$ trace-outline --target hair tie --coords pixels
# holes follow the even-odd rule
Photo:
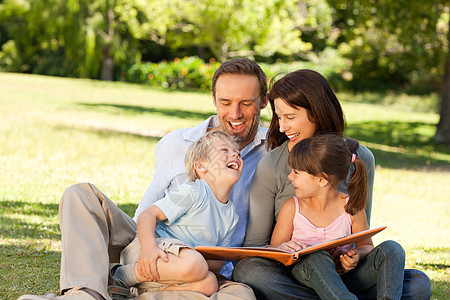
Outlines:
[[[356,159],[356,154],[352,154],[351,157],[351,163],[354,163]]]

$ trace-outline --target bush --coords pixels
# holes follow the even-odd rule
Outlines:
[[[164,61],[160,63],[153,63],[135,64],[126,72],[126,81],[136,83],[143,83],[152,86],[160,86],[165,88],[182,89],[197,89],[205,91],[210,91],[211,85],[212,77],[216,69],[220,64],[212,60],[208,63],[206,63],[198,57],[185,57],[182,59],[176,58],[170,62]]]
[[[182,59],[176,58],[172,61],[168,62],[135,64],[126,72],[125,80],[129,82],[146,84],[153,86],[168,88],[194,89],[206,91],[210,91],[212,78],[215,71],[221,64],[212,59],[207,64],[201,59],[197,57],[185,57]],[[342,71],[346,66],[346,62],[334,49],[328,48],[315,58],[315,62],[305,61],[298,61],[290,63],[286,63],[278,62],[274,64],[258,63],[267,75],[268,80],[279,74],[285,74],[300,69],[311,69],[318,72],[330,80],[330,84],[336,89],[339,85],[339,81],[342,80]]]

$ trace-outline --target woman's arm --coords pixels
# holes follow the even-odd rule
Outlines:
[[[366,147],[361,144],[357,152],[358,156],[363,160],[366,165],[368,182],[367,191],[367,198],[366,207],[365,211],[368,225],[370,226],[371,213],[372,207],[372,201],[374,181],[375,171],[375,159],[373,153]]]
[[[274,180],[274,167],[267,153],[260,161],[257,167],[250,187],[249,214],[245,239],[244,246],[266,246],[269,242],[273,225],[274,215],[274,204],[276,192],[276,184]]]

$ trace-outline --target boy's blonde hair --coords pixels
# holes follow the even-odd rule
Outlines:
[[[209,161],[215,157],[208,157],[208,154],[211,147],[216,141],[221,140],[233,146],[237,149],[239,149],[237,144],[233,140],[232,136],[225,132],[216,130],[208,132],[204,135],[198,140],[189,146],[185,158],[185,166],[189,181],[194,181],[199,178],[199,177],[195,170],[194,165],[195,161],[202,161],[200,162]]]

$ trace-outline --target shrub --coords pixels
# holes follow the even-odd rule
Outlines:
[[[160,86],[165,88],[182,89],[197,89],[205,91],[210,91],[212,77],[216,69],[220,64],[212,60],[208,63],[206,63],[198,57],[185,57],[181,59],[177,58],[170,62],[164,61],[160,63],[153,63],[135,64],[126,72],[126,80],[130,82],[147,84],[151,86]]]
[[[144,63],[134,64],[126,73],[125,80],[129,82],[146,84],[153,86],[168,88],[194,89],[206,91],[210,91],[213,74],[220,64],[213,59],[206,63],[201,59],[197,57],[185,57],[181,59],[177,58],[169,62],[165,61],[158,63]],[[328,48],[315,58],[314,62],[308,61],[299,61],[288,63],[278,62],[274,64],[258,63],[267,75],[269,82],[272,77],[278,74],[283,74],[300,69],[313,69],[329,79],[332,86],[337,88],[342,77],[341,74],[346,65],[345,61],[334,49]]]

